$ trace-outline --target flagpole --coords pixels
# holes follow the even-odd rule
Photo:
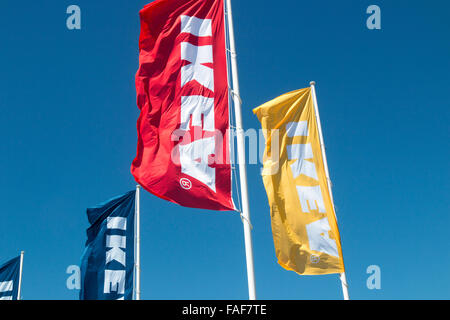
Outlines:
[[[17,300],[21,300],[21,295],[22,279],[23,267],[24,251],[21,251],[20,256],[19,276],[18,291],[18,293]]]
[[[323,136],[319,112],[318,107],[314,81],[310,82],[313,100],[314,108],[315,108],[316,120],[318,128],[319,135],[322,154],[325,170],[327,182],[328,190],[330,195],[331,201],[333,207],[333,211],[336,216],[332,191],[331,186],[331,180],[329,175],[329,171],[327,161]],[[346,279],[345,272],[340,273],[340,278],[343,292],[344,300],[349,300],[348,285]]]
[[[239,164],[240,184],[242,204],[242,213],[241,215],[244,228],[245,248],[247,269],[249,300],[256,300],[256,294],[254,274],[253,253],[251,232],[250,215],[248,196],[247,177],[245,163],[245,157],[244,138],[242,125],[241,102],[239,91],[239,85],[234,33],[232,14],[231,0],[226,0],[226,6],[227,20],[231,61],[231,69],[233,89],[231,91],[233,98],[235,114],[235,120],[237,143],[237,151]]]
[[[135,233],[136,247],[135,268],[135,300],[140,300],[140,244],[140,185],[136,185],[136,194],[135,221]]]

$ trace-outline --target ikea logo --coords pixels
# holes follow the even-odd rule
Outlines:
[[[126,235],[108,234],[106,236],[106,268],[104,272],[104,288],[103,292],[106,294],[115,294],[124,295],[125,291],[126,269]],[[126,231],[127,225],[127,219],[123,217],[107,217],[107,230],[117,230]],[[114,261],[118,262],[114,265],[119,265],[120,269],[115,268],[114,269],[108,269],[108,267]],[[116,300],[124,300],[124,296],[123,296]]]

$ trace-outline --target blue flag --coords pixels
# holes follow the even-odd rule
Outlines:
[[[17,300],[18,298],[19,275],[20,269],[20,256],[19,256],[11,260],[0,266],[0,300]]]
[[[134,229],[135,207],[135,191],[131,191],[123,195],[118,196],[87,210],[88,219],[91,226],[87,230],[87,238],[86,247],[81,262],[81,281],[80,300],[129,300],[133,299],[134,261]]]

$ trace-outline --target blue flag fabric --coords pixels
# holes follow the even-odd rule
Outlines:
[[[19,256],[11,260],[0,266],[0,300],[17,300],[18,298],[19,273],[20,271],[20,256]]]
[[[85,250],[81,260],[81,281],[80,300],[133,300],[134,260],[134,235],[135,201],[135,191],[131,191],[125,194],[113,198],[94,207],[86,209],[88,220],[91,225],[87,230],[87,239]]]

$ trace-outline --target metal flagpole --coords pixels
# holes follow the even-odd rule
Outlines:
[[[237,151],[239,164],[240,184],[242,203],[242,212],[241,216],[244,227],[245,249],[246,254],[247,274],[248,280],[249,300],[256,300],[256,295],[254,275],[253,253],[251,232],[250,215],[248,196],[247,179],[245,163],[245,157],[244,138],[242,126],[241,103],[239,92],[239,85],[234,33],[232,17],[232,13],[231,0],[226,0],[226,4],[227,20],[231,61],[231,65],[232,81],[233,87],[231,91],[233,98],[235,113],[235,121],[237,141]]]
[[[24,251],[21,251],[20,255],[20,259],[19,276],[18,293],[17,300],[21,300],[21,291],[22,281],[23,265]]]
[[[331,188],[331,183],[325,150],[325,147],[323,137],[321,124],[316,95],[315,86],[315,81],[310,82],[313,101],[314,107],[315,109],[316,119],[320,141],[322,156],[324,164],[327,181],[328,189],[330,196],[334,212],[336,216],[335,210],[333,196]],[[349,300],[348,285],[346,279],[345,272],[340,274],[340,278],[343,292],[344,300]]]
[[[136,247],[135,268],[135,300],[140,300],[140,185],[136,185],[136,193],[135,220],[135,235]]]

